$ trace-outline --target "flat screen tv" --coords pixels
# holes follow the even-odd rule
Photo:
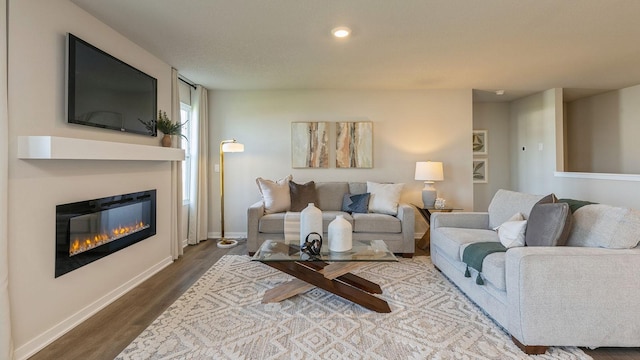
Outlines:
[[[149,123],[157,118],[157,79],[152,77],[71,34],[67,35],[67,122],[71,123],[153,136],[157,136],[157,128],[148,129],[142,121]]]

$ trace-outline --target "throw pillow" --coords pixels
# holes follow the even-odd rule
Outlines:
[[[536,205],[539,204],[554,203],[558,202],[558,200],[554,193],[552,193],[546,196],[545,196],[536,203]]]
[[[290,180],[289,186],[291,201],[290,211],[295,212],[299,212],[308,206],[309,203],[317,204],[317,194],[315,185],[315,181],[310,181],[304,184],[298,184]]]
[[[288,185],[292,178],[292,174],[282,179],[276,181],[268,180],[259,177],[256,180],[259,190],[262,196],[265,210],[265,214],[275,213],[287,211],[290,209],[291,203],[290,190]]]
[[[517,221],[508,221],[504,223],[499,227],[498,234],[499,239],[502,245],[507,248],[516,247],[520,247],[525,245],[525,233],[527,225],[527,220],[521,220]]]
[[[516,221],[520,221],[525,220],[523,214],[518,212],[518,213],[515,214],[505,222]],[[498,231],[499,229],[504,223],[492,229],[495,231]]]
[[[572,214],[576,212],[576,210],[577,210],[584,206],[594,204],[598,204],[596,203],[587,201],[571,199],[566,199],[565,198],[557,200],[557,202],[561,202],[569,204],[570,209]]]
[[[353,195],[348,193],[344,195],[343,202],[342,211],[352,213],[368,213],[368,208],[370,193],[358,194]]]
[[[527,229],[525,235],[525,242],[526,246],[562,246],[566,244],[571,227],[572,218],[568,203],[547,203],[545,204],[537,204],[533,207],[529,216]]]
[[[386,214],[395,216],[397,213],[397,209],[404,184],[403,183],[395,184],[383,184],[367,181],[367,192],[370,193],[369,208],[370,212]]]

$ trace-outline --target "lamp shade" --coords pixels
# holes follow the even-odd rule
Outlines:
[[[443,172],[443,162],[437,162],[427,161],[425,162],[416,162],[415,175],[415,180],[428,181],[444,181]]]
[[[222,144],[222,152],[228,153],[233,152],[244,152],[244,145],[240,143],[234,142],[228,142]]]

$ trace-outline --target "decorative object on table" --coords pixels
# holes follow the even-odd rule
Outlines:
[[[244,144],[238,143],[236,139],[232,139],[230,140],[225,140],[221,141],[219,151],[220,160],[219,164],[220,172],[220,196],[221,212],[220,210],[221,218],[221,239],[218,243],[218,246],[222,245],[224,246],[231,247],[236,245],[237,241],[230,239],[225,239],[225,232],[224,209],[224,153],[244,152]]]
[[[352,249],[352,225],[344,217],[344,215],[337,215],[335,219],[329,224],[328,229],[328,233],[329,251],[340,252],[348,251]]]
[[[305,209],[301,211],[300,216],[300,247],[304,246],[305,240],[309,234],[314,233],[323,233],[322,220],[322,211],[316,207],[315,207],[314,203],[309,203]]]
[[[292,168],[329,168],[328,138],[328,132],[329,122],[293,122],[291,126],[292,146]]]
[[[171,136],[175,135],[179,135],[186,140],[189,140],[181,133],[182,127],[187,123],[185,122],[183,123],[173,122],[169,119],[165,111],[158,110],[158,119],[154,120],[146,121],[139,119],[140,122],[145,125],[145,128],[153,134],[155,128],[165,134],[161,140],[162,147],[171,147],[172,143],[172,139]]]
[[[306,237],[301,245],[301,252],[314,256],[320,255],[323,240],[321,235],[316,232],[310,232]]]
[[[372,127],[372,122],[338,122],[336,132],[336,168],[373,168]]]
[[[425,161],[427,162],[416,162],[415,175],[415,180],[423,180],[425,185],[422,191],[423,206],[426,208],[434,208],[437,192],[433,185],[435,181],[443,181],[443,163],[441,162]]]
[[[487,130],[473,130],[472,136],[473,155],[488,155],[488,134]]]
[[[488,183],[488,159],[473,159],[473,183]]]
[[[446,207],[446,200],[442,198],[436,198],[434,205],[434,208],[437,209],[445,209]]]

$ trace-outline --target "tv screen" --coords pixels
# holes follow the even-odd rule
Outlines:
[[[150,122],[157,119],[157,80],[141,71],[112,56],[71,34],[68,34],[67,83],[67,121],[71,123],[153,136],[157,136],[156,122]],[[142,121],[153,124],[150,130]]]

